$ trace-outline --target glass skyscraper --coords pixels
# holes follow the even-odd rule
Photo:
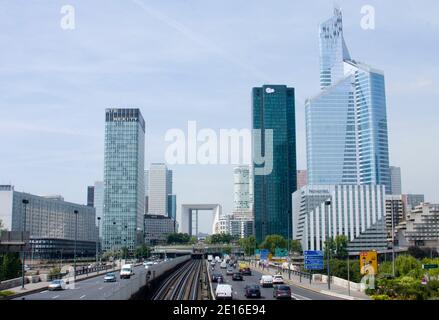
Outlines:
[[[314,185],[331,184],[335,185],[344,184],[356,184],[367,185],[376,184],[385,185],[387,194],[392,193],[390,179],[385,84],[383,72],[351,59],[343,35],[342,15],[340,9],[335,9],[333,17],[320,25],[320,79],[322,91],[317,96],[306,101],[307,160],[308,164],[308,184]]]
[[[104,206],[102,226],[103,238],[103,250],[113,250],[127,247],[131,252],[143,240],[145,196],[144,175],[145,127],[145,122],[139,109],[106,109],[105,142],[104,187]]]
[[[261,130],[262,141],[253,141],[253,180],[255,232],[258,243],[263,241],[267,235],[277,234],[292,239],[291,221],[292,201],[292,193],[296,191],[297,180],[296,161],[295,116],[295,93],[294,88],[289,88],[283,85],[264,85],[263,87],[253,88],[252,96],[252,129]],[[265,166],[257,164],[255,160],[259,156],[272,157],[272,171],[262,175],[258,169]],[[270,148],[264,138],[267,129],[271,129],[273,134],[273,147]],[[272,155],[268,154],[272,149]]]

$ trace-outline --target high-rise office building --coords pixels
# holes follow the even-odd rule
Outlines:
[[[253,149],[253,182],[255,230],[257,241],[262,241],[267,235],[278,234],[288,238],[292,238],[291,221],[291,195],[296,189],[297,180],[296,161],[295,118],[295,93],[294,88],[289,88],[284,85],[265,85],[261,87],[253,88],[252,96],[252,126],[254,130],[260,130],[262,139],[258,141],[253,141],[253,145],[259,147]],[[272,168],[267,169],[267,162],[263,165],[258,164],[256,159],[263,155],[268,159],[272,158]],[[273,135],[273,145],[269,147],[270,140],[264,138],[270,131]]]
[[[385,89],[383,72],[352,59],[348,51],[343,35],[342,13],[339,9],[335,9],[334,16],[320,25],[320,66],[321,92],[316,96],[306,101],[306,129],[307,151],[308,184],[314,185],[337,184],[385,185],[387,195],[392,193],[390,177]]]
[[[145,122],[139,109],[106,109],[105,135],[104,178],[104,190],[103,235],[102,245],[104,250],[110,250],[125,247],[132,251],[138,244],[143,242],[144,214],[145,197],[144,176],[145,130]]]
[[[253,205],[251,199],[251,189],[250,185],[251,179],[251,173],[250,166],[238,166],[234,168],[234,199],[233,214],[238,217],[253,219],[252,209]]]
[[[390,168],[391,186],[392,194],[397,195],[401,195],[402,193],[401,171],[401,169],[402,168],[398,167],[391,166]]]
[[[168,170],[165,164],[161,163],[154,163],[150,165],[149,174],[148,201],[148,214],[167,216],[168,214],[168,194],[170,188],[169,175]]]
[[[104,206],[104,185],[103,181],[96,181],[94,185],[94,205],[96,212],[96,224],[99,228],[99,235],[101,239],[102,237],[102,221]],[[102,218],[100,222],[98,222],[98,218]]]
[[[87,206],[94,207],[94,186],[88,186],[87,189]]]

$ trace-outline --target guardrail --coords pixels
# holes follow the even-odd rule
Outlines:
[[[76,276],[83,275],[87,275],[96,272],[105,271],[109,270],[114,269],[114,266],[110,265],[106,265],[104,266],[94,267],[90,268],[86,267],[82,268],[76,268],[76,273],[75,271]],[[49,274],[47,277],[47,281],[58,280],[56,279],[61,279],[69,274],[69,272],[64,272],[66,273]]]

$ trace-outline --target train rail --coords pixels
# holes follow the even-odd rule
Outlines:
[[[152,300],[198,300],[200,296],[200,279],[202,271],[202,260],[194,259],[196,260],[191,260],[185,263],[167,277],[159,287],[152,297]]]

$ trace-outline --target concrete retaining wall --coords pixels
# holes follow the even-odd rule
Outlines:
[[[344,279],[332,276],[331,277],[331,283],[335,285],[340,286],[347,289],[349,284],[351,290],[364,293],[365,289],[364,285],[360,283],[351,282]],[[317,281],[319,281],[323,283],[327,283],[328,279],[327,275],[315,274],[313,276],[313,281],[319,282]]]

